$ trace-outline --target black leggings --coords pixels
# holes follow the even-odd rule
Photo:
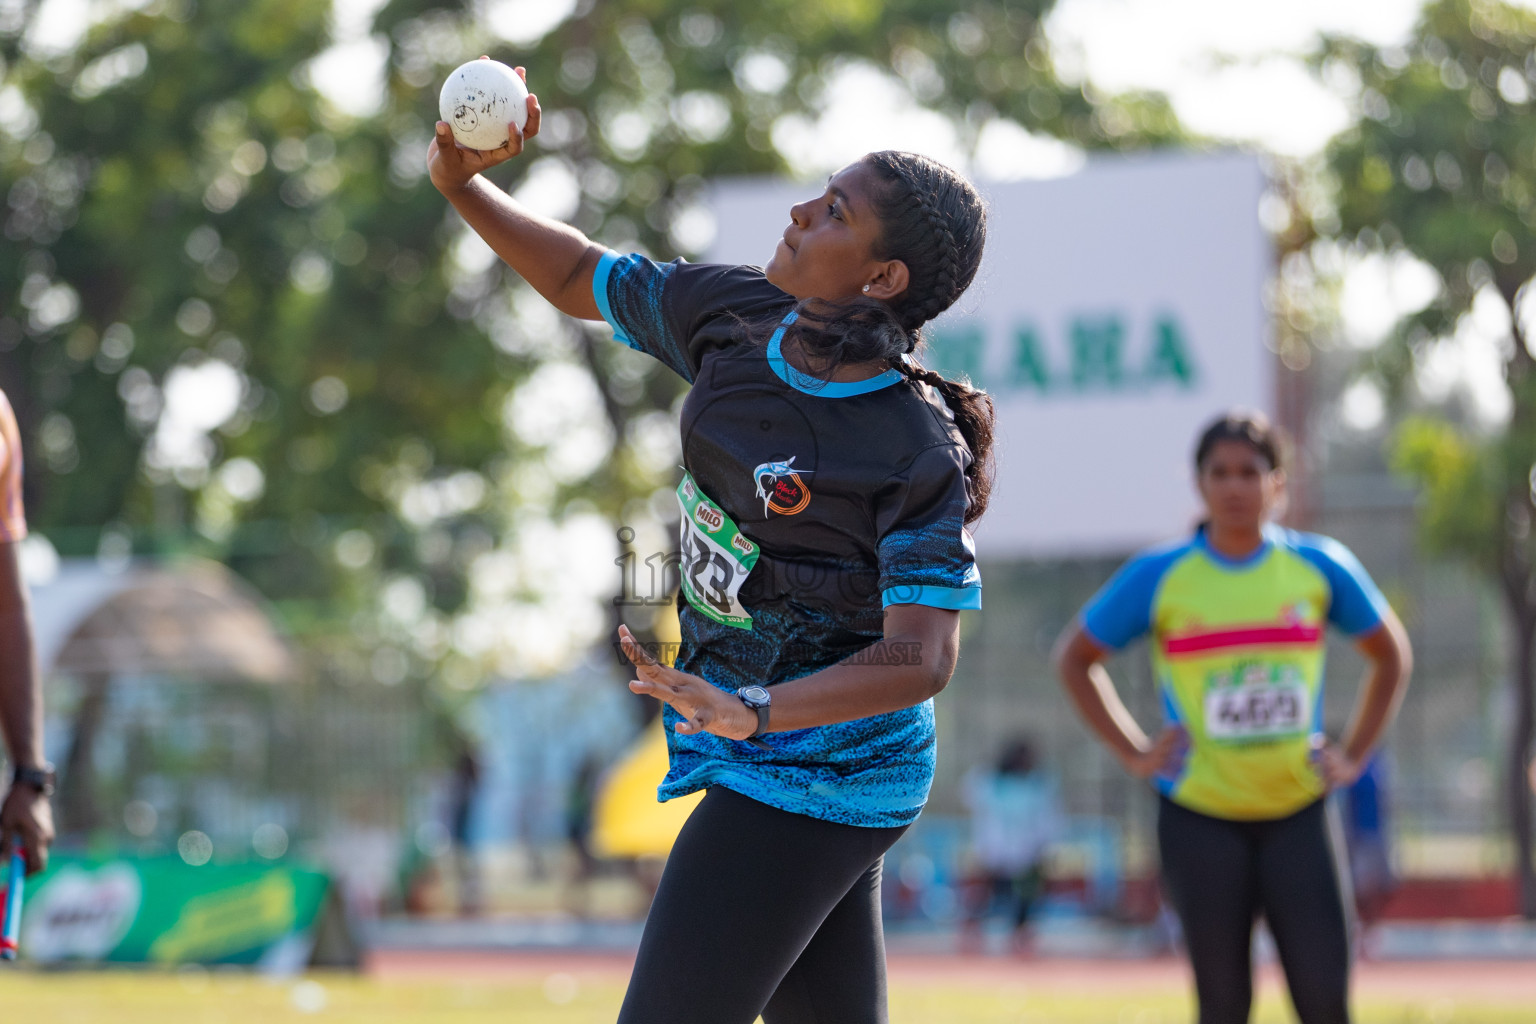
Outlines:
[[[1245,1024],[1249,1019],[1252,997],[1251,935],[1256,915],[1263,914],[1275,941],[1297,1015],[1303,1024],[1348,1024],[1349,949],[1348,929],[1323,800],[1283,819],[1234,822],[1197,813],[1165,799],[1160,804],[1158,835],[1163,874],[1181,922],[1195,977],[1201,1024]]]
[[[619,1022],[629,1024],[751,1024],[761,1014],[766,1024],[886,1024],[885,961],[880,909],[882,857],[906,827],[868,828],[833,823],[780,810],[715,786],[691,814],[671,852],[647,920]]]

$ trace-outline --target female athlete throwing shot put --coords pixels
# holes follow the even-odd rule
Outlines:
[[[1211,424],[1198,441],[1194,463],[1207,518],[1191,537],[1138,554],[1092,599],[1058,645],[1058,667],[1067,692],[1090,727],[1135,776],[1152,780],[1161,795],[1157,831],[1163,876],[1180,920],[1195,976],[1200,1024],[1246,1024],[1252,999],[1251,934],[1256,916],[1264,916],[1276,944],[1301,1024],[1345,1024],[1348,1020],[1349,940],[1323,800],[1328,790],[1352,783],[1390,721],[1406,683],[1411,655],[1402,626],[1358,560],[1336,540],[1275,527],[1270,520],[1284,494],[1279,440],[1262,417],[1232,413]],[[1337,745],[1322,736],[1324,632],[1330,624],[1351,637],[1370,664],[1352,721]],[[1126,710],[1100,660],[1147,634],[1166,724],[1156,741],[1149,740]]]
[[[655,662],[621,626],[621,643],[638,670],[632,689],[664,700],[671,760],[661,799],[706,790],[673,849],[649,916],[619,1021],[632,1024],[778,1024],[886,1021],[884,951],[878,907],[882,856],[923,808],[934,769],[933,697],[949,680],[957,656],[958,612],[980,607],[980,581],[966,528],[987,506],[992,410],[987,395],[924,370],[910,360],[924,325],[962,295],[979,266],[985,233],[984,207],[967,181],[932,160],[906,153],[875,152],[833,174],[821,196],[795,206],[767,268],[667,263],[606,251],[572,228],[528,212],[477,173],[516,155],[539,127],[538,101],[530,97],[527,130],[493,153],[464,150],[441,122],[427,157],[432,180],[475,231],[543,296],[569,316],[610,322],[617,339],[659,360],[692,384],[682,410],[680,652],[674,669]]]

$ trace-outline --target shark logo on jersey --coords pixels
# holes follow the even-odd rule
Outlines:
[[[794,515],[804,510],[809,503],[811,495],[799,472],[792,467],[796,457],[791,456],[788,460],[764,463],[756,467],[753,474],[756,485],[756,496],[764,500],[765,516],[770,510],[783,515]],[[805,470],[807,476],[813,471]]]

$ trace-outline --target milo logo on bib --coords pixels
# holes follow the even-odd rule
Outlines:
[[[719,623],[747,630],[752,629],[752,618],[740,602],[739,591],[760,555],[757,546],[741,534],[736,524],[703,493],[691,476],[686,472],[676,492],[681,510],[680,565],[681,590],[689,605],[702,614]]]
[[[722,512],[710,505],[701,502],[695,507],[693,517],[694,521],[711,535],[720,531],[724,524],[725,518]]]

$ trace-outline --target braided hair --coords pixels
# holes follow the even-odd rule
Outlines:
[[[979,267],[986,234],[986,213],[981,199],[971,184],[947,166],[918,154],[883,150],[862,158],[880,183],[871,199],[883,231],[873,254],[877,260],[901,260],[908,269],[909,286],[889,303],[861,296],[837,301],[815,299],[803,302],[796,326],[798,343],[820,369],[881,360],[910,379],[930,385],[943,397],[973,458],[966,474],[968,502],[965,523],[975,522],[986,510],[993,482],[994,411],[991,396],[964,380],[951,380],[907,358],[924,344],[922,327],[950,307],[971,284]]]

